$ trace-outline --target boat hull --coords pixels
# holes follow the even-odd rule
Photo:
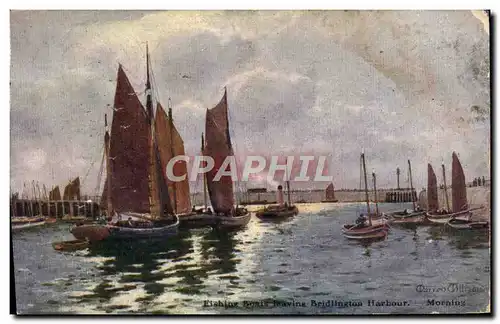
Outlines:
[[[466,230],[485,229],[489,229],[489,222],[485,221],[472,221],[457,219],[450,219],[446,224],[450,227],[454,229],[461,230]]]
[[[221,217],[216,215],[203,213],[190,213],[192,214],[179,215],[179,227],[184,228],[198,228],[214,226],[217,224],[217,219]]]
[[[379,224],[381,225],[376,225],[357,228],[356,225],[344,225],[342,229],[343,233],[344,234],[352,236],[357,236],[355,235],[361,236],[374,233],[381,231],[386,230],[389,228],[387,224]]]
[[[87,248],[90,244],[89,241],[85,240],[71,240],[73,241],[68,241],[56,242],[52,243],[53,248],[58,251],[75,251]]]
[[[294,208],[290,208],[285,210],[280,210],[276,209],[276,210],[266,208],[257,212],[256,213],[256,217],[263,219],[283,219],[288,218],[294,216],[298,214],[298,208],[295,206],[292,207]]]
[[[465,218],[472,216],[470,210],[466,210],[459,212],[455,213],[443,214],[436,214],[426,213],[426,218],[430,223],[439,225],[443,225],[449,222],[452,218],[458,218],[456,217]]]
[[[45,219],[45,217],[41,216],[26,217],[24,216],[19,216],[17,217],[11,217],[11,224],[16,225],[20,224],[24,224],[32,222],[37,222]]]
[[[60,219],[60,221],[67,223],[91,223],[94,221],[86,217],[81,217],[65,216]]]
[[[251,218],[251,213],[247,211],[246,214],[239,216],[230,217],[226,217],[222,216],[217,218],[216,223],[213,227],[219,230],[237,230],[242,228],[246,226],[249,222]]]
[[[408,213],[398,212],[389,214],[390,219],[389,223],[392,224],[398,224],[402,225],[407,224],[417,225],[426,223],[426,213],[422,211],[423,212],[414,212]]]
[[[18,231],[24,229],[36,227],[38,227],[46,224],[45,220],[41,220],[43,221],[38,221],[23,223],[13,224],[11,227],[13,231]]]
[[[71,229],[71,233],[79,240],[88,240],[92,242],[106,240],[139,239],[163,238],[175,235],[178,233],[179,219],[176,215],[176,221],[172,224],[161,226],[157,226],[146,228],[129,227],[112,225],[85,225],[77,226]]]
[[[388,229],[383,229],[374,232],[361,235],[355,235],[347,233],[343,233],[344,237],[351,240],[367,241],[368,240],[377,240],[384,239],[388,234]]]

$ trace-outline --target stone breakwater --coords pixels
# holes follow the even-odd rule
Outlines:
[[[291,191],[291,200],[294,202],[318,203],[326,199],[324,190],[319,191]],[[261,201],[266,200],[269,202],[276,202],[276,192],[269,191],[262,193],[251,193],[243,192],[234,194],[238,197],[238,201]],[[335,192],[335,198],[340,202],[365,202],[365,195],[364,191],[350,191],[340,190]],[[386,198],[386,193],[390,192],[394,192],[394,190],[381,189],[377,191],[377,197],[379,202],[384,202]],[[192,195],[192,200],[195,205],[203,205],[203,193],[196,193]],[[374,192],[370,190],[369,194],[370,200],[374,201],[375,197]],[[285,192],[285,200],[287,196]]]
[[[471,207],[479,207],[484,205],[486,209],[474,212],[474,219],[490,220],[491,214],[491,206],[490,202],[491,196],[491,186],[483,186],[481,187],[467,187],[467,198]],[[445,189],[438,189],[438,197],[440,208],[446,208]],[[419,203],[422,208],[427,208],[427,192],[428,191],[424,190],[419,193]],[[452,201],[451,192],[451,188],[449,188],[448,191],[449,202],[451,207]]]

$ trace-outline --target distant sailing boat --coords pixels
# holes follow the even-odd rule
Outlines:
[[[378,207],[376,184],[376,176],[374,172],[372,173],[375,198],[376,209],[375,213],[371,213],[368,189],[365,158],[364,152],[361,155],[361,162],[364,176],[365,196],[367,207],[368,224],[366,224],[366,220],[361,214],[359,219],[360,221],[355,224],[345,224],[342,229],[344,236],[349,239],[360,240],[373,240],[382,239],[387,236],[389,229],[385,216],[379,212]]]
[[[298,207],[292,204],[291,200],[290,191],[290,186],[288,178],[288,174],[286,183],[287,187],[287,193],[288,203],[284,203],[283,194],[283,188],[280,184],[278,187],[277,196],[277,205],[271,205],[264,208],[256,212],[256,216],[262,219],[281,219],[290,217],[294,216],[298,214]]]
[[[437,182],[435,179],[435,174],[429,164],[428,183],[428,186],[433,185],[428,190],[428,207],[427,218],[431,223],[440,224],[445,224],[457,217],[465,221],[470,220],[471,212],[475,210],[481,209],[484,207],[474,208],[470,208],[467,201],[466,185],[464,172],[461,164],[455,152],[453,152],[452,157],[452,210],[450,207],[446,182],[445,169],[444,162],[442,165],[443,179],[445,194],[447,209],[438,210]],[[459,222],[451,222],[455,224]]]
[[[392,217],[391,224],[422,224],[425,220],[425,211],[416,206],[416,198],[413,194],[414,191],[412,177],[411,163],[408,159],[409,176],[409,180],[412,198],[413,210],[407,210],[390,213],[389,216]]]
[[[335,198],[335,194],[334,187],[333,183],[330,183],[327,187],[325,191],[325,199],[320,202],[326,203],[331,202],[338,202],[338,199]]]
[[[209,156],[214,159],[214,167],[206,173],[206,182],[213,212],[216,217],[214,226],[220,229],[233,229],[245,226],[250,220],[251,214],[244,208],[235,207],[233,185],[231,176],[227,175],[222,176],[219,180],[214,179],[226,158],[234,155],[229,132],[228,107],[227,100],[227,90],[225,89],[224,94],[221,100],[216,106],[211,109],[207,109],[206,114],[204,155]],[[230,165],[226,168],[229,169]]]
[[[113,117],[110,136],[108,129],[107,120],[105,115],[105,156],[107,177],[103,194],[101,201],[105,203],[108,219],[108,223],[104,225],[83,225],[74,227],[71,231],[77,239],[86,239],[92,241],[107,239],[130,239],[164,237],[176,234],[179,223],[179,219],[175,213],[163,169],[161,157],[159,135],[155,130],[155,120],[152,101],[152,90],[150,80],[149,52],[146,56],[147,69],[146,90],[146,111],[144,108],[120,64],[118,69],[116,90],[113,111]],[[118,220],[113,220],[113,216],[118,216]]]

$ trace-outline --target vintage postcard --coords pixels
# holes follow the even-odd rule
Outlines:
[[[346,315],[387,314],[489,314],[491,310],[491,229],[490,10],[385,11],[381,10],[253,11],[189,11],[11,10],[10,15],[11,58],[10,99],[10,201],[12,314],[265,314]]]

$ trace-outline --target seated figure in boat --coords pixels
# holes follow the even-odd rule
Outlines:
[[[365,215],[361,213],[358,218],[357,218],[355,222],[357,227],[359,228],[367,226],[366,225],[366,216],[363,216]]]
[[[212,211],[210,207],[208,207],[206,211],[207,214],[212,214]]]
[[[247,209],[243,207],[238,207],[237,209],[236,207],[235,214],[238,215],[243,215],[247,213]]]
[[[438,210],[437,213],[437,214],[444,215],[448,214],[449,212],[444,208],[442,208]]]

